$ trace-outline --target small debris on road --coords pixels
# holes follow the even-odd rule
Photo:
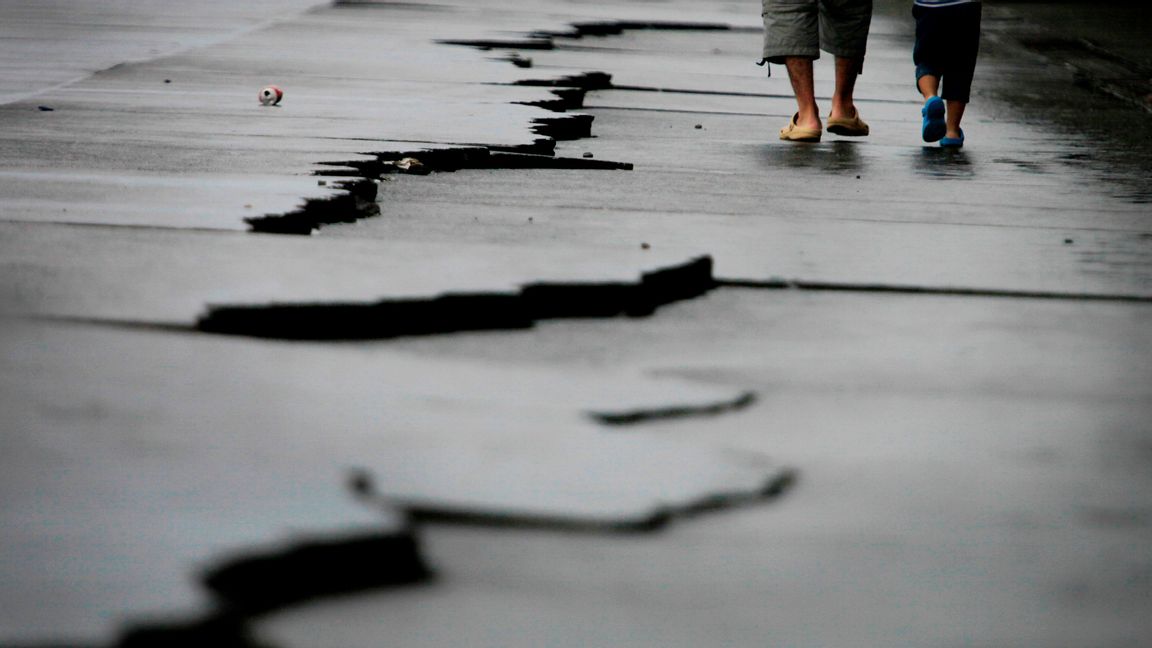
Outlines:
[[[38,110],[44,112],[50,112],[56,110],[53,108],[48,106],[40,105],[39,107],[38,105]]]
[[[593,158],[593,154],[590,152],[587,152],[583,153],[583,158]]]
[[[283,97],[283,92],[279,87],[272,85],[262,88],[258,96],[261,104],[265,106],[272,106],[277,105]]]
[[[403,172],[420,175],[426,175],[432,171],[427,167],[419,159],[411,157],[406,157],[388,164]]]

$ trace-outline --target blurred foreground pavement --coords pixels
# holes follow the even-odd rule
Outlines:
[[[795,108],[783,69],[758,69],[760,16],[747,2],[522,1],[170,3],[0,2],[0,646],[214,645],[265,646],[1142,646],[1152,640],[1152,357],[1152,248],[1147,51],[1133,4],[989,3],[965,150],[921,145],[906,3],[879,1],[857,103],[873,134],[793,146],[775,139]],[[260,106],[256,92],[272,83],[286,92],[280,106]],[[828,103],[831,61],[817,63],[818,93]]]

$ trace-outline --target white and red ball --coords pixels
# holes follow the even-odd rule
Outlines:
[[[278,104],[283,97],[283,91],[277,86],[273,85],[269,85],[260,90],[258,97],[261,104],[267,106],[273,106]]]

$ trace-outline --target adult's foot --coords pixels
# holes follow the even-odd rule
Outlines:
[[[832,133],[843,136],[852,136],[856,137],[867,136],[870,131],[868,124],[861,119],[858,112],[853,105],[849,113],[837,115],[834,113],[829,115],[827,130]]]
[[[780,140],[799,142],[819,142],[822,135],[822,130],[818,119],[815,127],[806,127],[798,123],[799,113],[797,113],[788,125],[780,130]]]

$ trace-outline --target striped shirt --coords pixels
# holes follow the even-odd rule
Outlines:
[[[940,7],[958,5],[962,4],[977,3],[981,0],[914,0],[914,4],[923,7]]]

